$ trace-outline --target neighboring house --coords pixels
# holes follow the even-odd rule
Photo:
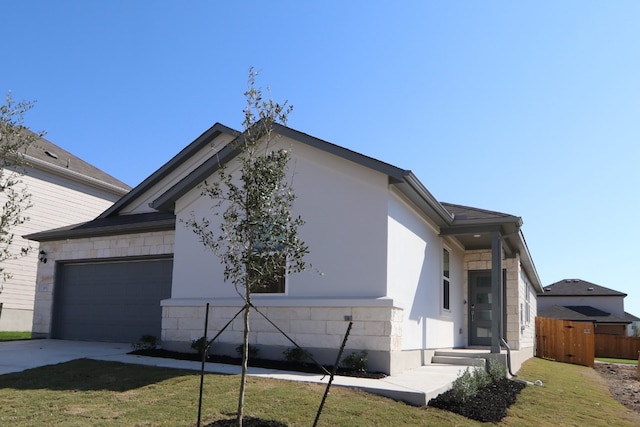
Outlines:
[[[542,293],[538,294],[538,316],[563,320],[595,322],[595,333],[614,335],[633,335],[632,326],[640,319],[624,311],[624,299],[627,294],[579,279],[565,279],[545,287]]]
[[[267,294],[254,294],[253,303],[293,339],[320,360],[332,363],[351,319],[354,323],[345,352],[367,350],[370,369],[392,373],[429,363],[435,349],[478,346],[499,354],[502,334],[511,348],[514,369],[534,354],[536,294],[543,289],[521,231],[521,218],[497,212],[438,202],[413,173],[283,126],[275,125],[278,146],[291,150],[296,198],[294,209],[306,222],[299,234],[311,249],[307,259],[323,274],[309,271],[287,277],[284,288]],[[34,332],[43,337],[135,342],[144,334],[161,336],[163,348],[188,350],[192,341],[203,335],[206,302],[211,304],[208,336],[212,336],[237,313],[242,303],[232,284],[223,282],[223,266],[183,222],[192,216],[219,221],[211,212],[212,200],[201,195],[203,181],[217,179],[217,168],[224,162],[232,172],[238,162],[228,145],[239,133],[217,123],[107,210],[89,223],[31,235],[51,259],[49,263],[40,265]],[[255,312],[252,316],[250,343],[259,347],[262,357],[280,358],[291,343]],[[241,341],[242,322],[237,318],[214,346],[214,351],[231,353]]]
[[[27,192],[31,194],[32,207],[24,212],[30,219],[25,223],[11,230],[15,235],[13,246],[18,249],[29,245],[35,248],[28,256],[3,262],[3,266],[12,276],[4,285],[0,297],[0,331],[30,331],[32,327],[37,267],[39,262],[47,262],[47,253],[39,253],[36,242],[29,242],[20,236],[53,228],[90,220],[110,206],[130,190],[130,187],[47,140],[39,137],[28,149],[25,155],[26,165],[23,169],[24,174],[21,178]],[[4,194],[0,192],[0,203],[4,203]]]

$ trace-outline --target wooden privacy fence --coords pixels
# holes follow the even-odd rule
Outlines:
[[[536,317],[536,331],[537,353],[538,357],[551,359],[563,362],[593,367],[594,363],[595,351],[594,326],[592,322],[579,322],[560,320],[540,317]]]
[[[597,334],[595,336],[595,357],[601,357],[614,358],[638,360],[640,349],[640,337],[632,337],[598,334]]]

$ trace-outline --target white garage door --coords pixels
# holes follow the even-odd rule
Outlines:
[[[60,339],[123,342],[137,342],[142,335],[153,335],[160,339],[161,327],[161,312],[160,301],[171,297],[172,259],[151,259],[123,260],[107,262],[74,263],[60,264],[57,269],[54,302],[52,337]]]

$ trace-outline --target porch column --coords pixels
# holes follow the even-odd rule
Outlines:
[[[500,347],[502,316],[502,240],[500,232],[493,232],[491,236],[491,276],[492,300],[491,304],[492,308],[491,321],[491,353],[500,353]]]

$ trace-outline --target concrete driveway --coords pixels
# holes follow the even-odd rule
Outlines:
[[[36,367],[61,363],[81,358],[98,358],[123,355],[131,350],[131,343],[111,343],[89,342],[43,339],[0,342],[0,375],[14,372],[18,372]]]

